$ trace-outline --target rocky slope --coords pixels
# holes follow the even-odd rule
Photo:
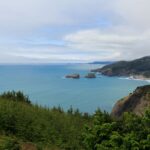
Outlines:
[[[144,112],[146,108],[150,107],[150,85],[146,85],[146,86],[139,87],[132,93],[128,96],[118,101],[115,105],[112,110],[112,116],[117,117],[117,118],[121,116],[125,112],[132,112],[138,115],[142,115]]]
[[[104,67],[93,70],[91,71],[95,72],[99,72],[103,74],[103,75],[112,76],[131,76],[137,78],[150,78],[150,56],[146,56],[148,57],[145,57],[131,61],[121,61],[108,65],[104,66]]]

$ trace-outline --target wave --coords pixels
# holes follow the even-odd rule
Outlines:
[[[139,79],[132,77],[119,77],[119,79],[134,80],[139,81],[145,81],[150,83],[150,80],[148,79]]]

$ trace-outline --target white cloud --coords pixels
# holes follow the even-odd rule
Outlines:
[[[12,32],[15,34],[19,34],[16,32],[22,33],[26,32],[30,32],[41,27],[46,26],[57,26],[61,27],[63,25],[80,25],[80,23],[89,23],[89,21],[94,21],[96,14],[99,15],[107,8],[107,6],[104,0],[96,0],[92,1],[82,0],[10,0],[0,0],[0,31],[7,32]]]
[[[150,54],[150,43],[149,45],[150,36],[149,32],[143,33],[144,34],[135,33],[133,34],[121,32],[121,31],[117,33],[116,34],[115,29],[112,28],[112,30],[108,32],[102,31],[98,29],[96,30],[88,30],[82,31],[72,34],[66,36],[65,39],[69,44],[69,46],[73,49],[79,49],[82,51],[87,51],[95,53],[95,55],[96,55],[98,51],[100,55],[104,55],[103,59],[107,59],[108,58],[113,60],[126,59],[132,59],[136,57],[141,57]]]
[[[150,5],[150,1],[148,0],[116,0],[114,4],[113,3],[113,8],[115,12],[121,16],[124,21],[125,24],[131,27],[131,26],[136,29],[139,29],[146,30],[150,28],[150,16],[149,18],[150,11],[149,7]]]
[[[85,62],[97,60],[108,60],[131,59],[148,55],[150,55],[150,16],[149,18],[150,10],[149,8],[150,4],[150,0],[77,0],[4,0],[0,0],[0,62],[46,62],[83,61]],[[60,40],[65,45],[56,43],[57,44],[52,44],[47,40]],[[45,33],[47,30],[43,32],[46,27],[52,32]],[[37,40],[42,38],[46,39],[46,42],[43,41]],[[57,35],[57,39],[54,38],[56,33]],[[19,42],[21,41],[25,41],[25,43]]]

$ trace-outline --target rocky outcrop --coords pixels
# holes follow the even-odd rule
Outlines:
[[[122,116],[124,112],[132,112],[136,114],[137,115],[142,115],[145,111],[146,108],[150,107],[150,85],[146,85],[146,86],[139,87],[132,93],[128,96],[118,101],[113,108],[112,111],[111,115],[114,117],[118,117],[117,118]]]
[[[84,77],[87,78],[96,78],[96,77],[95,73],[89,73]]]
[[[80,75],[78,74],[72,74],[64,76],[67,78],[78,79],[80,78]]]

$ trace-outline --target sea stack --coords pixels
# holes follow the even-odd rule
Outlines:
[[[78,74],[70,74],[65,76],[66,78],[79,79],[80,77],[80,75]]]
[[[87,78],[96,78],[96,77],[95,73],[89,73],[84,77]]]

